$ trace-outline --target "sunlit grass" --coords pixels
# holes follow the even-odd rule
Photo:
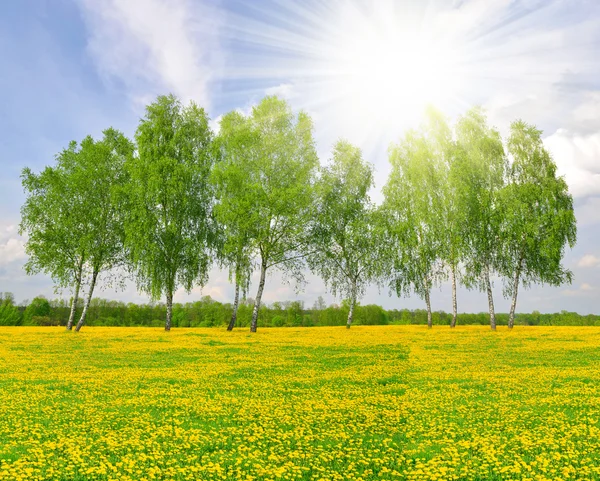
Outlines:
[[[264,329],[251,336],[245,329],[232,332],[214,329],[178,329],[169,333],[153,328],[90,328],[76,335],[59,328],[0,328],[0,480],[175,479],[532,479],[600,479],[600,328],[580,327],[500,328],[496,334],[483,327],[436,328],[430,331],[421,326],[355,327],[349,330],[340,327]]]

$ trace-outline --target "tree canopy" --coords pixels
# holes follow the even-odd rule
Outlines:
[[[495,330],[496,318],[492,286],[494,275],[502,278],[505,296],[512,298],[508,325],[513,326],[519,287],[538,283],[556,285],[572,281],[572,272],[562,264],[565,250],[576,242],[576,223],[571,196],[542,140],[542,131],[521,120],[513,122],[506,143],[479,107],[470,109],[453,124],[439,112],[429,107],[422,123],[389,147],[390,174],[383,190],[383,203],[377,207],[370,199],[375,172],[358,147],[343,139],[334,144],[331,162],[321,167],[316,151],[312,119],[303,111],[295,113],[286,101],[274,96],[265,97],[246,114],[234,110],[221,116],[218,136],[213,134],[206,111],[192,102],[185,106],[174,95],[166,95],[149,104],[132,141],[113,128],[105,130],[100,141],[88,136],[80,142],[73,141],[56,156],[56,163],[37,174],[26,168],[21,175],[26,197],[19,231],[26,236],[27,273],[49,273],[58,288],[73,289],[68,330],[73,325],[81,287],[88,288],[77,330],[84,324],[98,278],[120,281],[128,273],[152,299],[166,298],[165,330],[170,330],[173,318],[173,297],[179,286],[187,290],[206,284],[212,264],[227,269],[236,289],[228,330],[235,326],[242,289],[244,299],[256,268],[259,275],[250,324],[251,331],[257,330],[267,272],[278,269],[301,285],[306,265],[324,280],[326,287],[348,307],[347,327],[351,326],[355,309],[369,284],[376,283],[401,296],[415,293],[425,301],[429,328],[435,323],[431,305],[432,290],[450,278],[452,289],[452,328],[457,322],[457,283],[486,292],[490,326]],[[15,321],[13,300],[5,298],[3,316]]]
[[[519,283],[527,287],[535,282],[558,285],[572,280],[572,272],[561,265],[566,245],[573,247],[576,240],[576,222],[573,209],[573,201],[563,178],[557,176],[555,163],[543,145],[541,137],[542,131],[520,120],[512,123],[507,146],[512,161],[508,169],[507,182],[501,192],[502,217],[501,240],[502,248],[499,257],[499,271],[503,276],[506,294],[512,297],[509,322],[509,327],[513,326]]]
[[[399,144],[390,146],[389,155],[391,170],[384,192],[383,212],[387,220],[388,240],[387,247],[389,287],[399,296],[413,291],[426,301],[428,313],[428,326],[432,327],[430,295],[432,286],[440,282],[444,274],[442,262],[446,245],[443,241],[446,225],[444,187],[444,155],[448,149],[447,145],[449,136],[444,125],[431,112],[426,122],[417,130],[408,131]]]
[[[352,324],[355,305],[369,283],[375,280],[379,267],[377,229],[375,206],[370,203],[369,190],[373,185],[373,167],[364,161],[360,149],[341,139],[335,144],[331,163],[322,169],[317,186],[316,206],[312,222],[312,230],[311,253],[308,258],[311,269],[321,277],[334,294],[341,294],[350,299],[347,328]]]
[[[310,222],[314,199],[314,178],[318,162],[312,134],[312,121],[304,112],[294,114],[286,102],[276,97],[265,97],[247,117],[233,112],[222,119],[222,139],[226,159],[225,163],[217,167],[217,177],[222,195],[218,216],[224,220],[224,227],[232,232],[225,244],[228,254],[240,255],[244,266],[248,266],[248,259],[257,258],[260,275],[250,330],[256,331],[267,269],[277,268],[296,278],[300,277],[308,240],[305,227]],[[241,248],[242,242],[246,249]]]
[[[216,238],[216,229],[213,217],[214,193],[209,177],[215,158],[212,132],[209,126],[209,118],[204,110],[192,102],[186,107],[172,95],[158,97],[156,101],[146,107],[146,116],[141,120],[135,135],[137,154],[127,160],[126,169],[129,180],[125,189],[127,210],[125,218],[125,238],[130,263],[140,289],[156,299],[165,294],[168,308],[165,329],[171,329],[173,294],[179,285],[189,291],[196,284],[203,285],[207,280]]]

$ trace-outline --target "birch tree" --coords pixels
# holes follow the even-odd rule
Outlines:
[[[77,142],[72,141],[68,148],[59,153],[56,158],[56,166],[46,168],[37,175],[28,168],[24,168],[21,176],[26,198],[21,210],[20,234],[28,236],[25,247],[28,258],[24,270],[30,275],[42,272],[51,276],[56,286],[72,288],[73,292],[67,330],[72,328],[76,312],[82,280],[84,264],[87,259],[85,248],[82,238],[84,237],[87,214],[80,191],[74,179],[73,170],[77,164],[79,149]]]
[[[573,201],[564,178],[557,176],[555,163],[543,144],[541,137],[542,131],[520,120],[512,123],[507,145],[512,161],[508,170],[507,183],[501,193],[501,202],[503,210],[502,223],[502,252],[500,257],[501,273],[504,277],[505,294],[512,298],[508,323],[509,328],[513,328],[519,285],[527,287],[536,282],[553,285],[559,285],[572,280],[572,273],[561,264],[566,246],[573,247],[576,240],[576,221],[573,209]]]
[[[467,286],[476,286],[487,293],[491,329],[496,330],[495,312],[492,288],[491,276],[498,268],[502,240],[500,233],[502,218],[502,211],[500,203],[500,192],[503,187],[507,162],[500,134],[494,129],[488,126],[486,118],[480,108],[472,108],[458,121],[456,129],[457,145],[464,152],[457,157],[457,168],[462,173],[459,178],[461,203],[466,214],[466,222],[465,239],[467,243],[467,253],[465,257],[465,278]]]
[[[441,262],[443,227],[443,210],[444,206],[441,150],[438,129],[431,117],[418,130],[408,131],[402,140],[396,145],[392,145],[389,150],[391,170],[387,183],[383,188],[384,197],[383,210],[386,220],[388,241],[386,246],[389,269],[388,277],[389,286],[398,296],[407,295],[412,291],[426,301],[428,328],[432,327],[431,297],[431,288],[443,279],[444,273]]]
[[[249,120],[235,110],[223,116],[220,123],[220,131],[216,140],[220,160],[214,167],[211,180],[215,184],[217,203],[214,210],[222,240],[219,250],[220,264],[229,271],[230,281],[233,280],[235,292],[232,313],[227,330],[232,331],[237,321],[240,289],[247,293],[252,269],[252,260],[254,244],[250,234],[253,227],[250,223],[253,201],[247,190],[247,182],[258,137],[251,127]]]
[[[272,96],[263,99],[244,120],[244,129],[250,140],[243,148],[248,152],[239,158],[238,172],[234,169],[226,173],[226,177],[236,178],[240,173],[246,178],[237,191],[237,198],[231,206],[235,211],[233,217],[246,220],[239,224],[244,241],[251,249],[251,256],[256,259],[260,269],[260,276],[251,319],[251,331],[256,333],[260,306],[268,269],[276,268],[297,279],[301,278],[308,241],[306,226],[310,223],[314,192],[314,177],[318,162],[312,134],[313,128],[312,121],[304,112],[294,115],[285,100]]]
[[[100,274],[119,266],[123,266],[125,261],[124,240],[124,230],[123,226],[125,209],[122,193],[123,187],[126,183],[126,173],[124,168],[126,161],[132,157],[134,149],[133,143],[117,130],[110,128],[103,132],[103,139],[97,142],[90,136],[81,141],[81,146],[73,172],[73,177],[85,210],[85,231],[80,241],[86,254],[86,263],[90,272],[89,285],[81,316],[76,327],[77,332],[81,329],[85,322],[90,303]]]
[[[465,174],[461,160],[464,151],[458,147],[453,139],[452,129],[447,120],[440,112],[430,107],[426,113],[429,151],[434,164],[436,181],[440,194],[436,201],[430,204],[432,208],[439,208],[439,214],[439,256],[443,267],[449,274],[451,282],[452,302],[452,317],[450,327],[454,328],[457,321],[457,284],[461,279],[460,265],[464,258],[466,245],[465,240],[465,229],[468,228],[466,220],[466,209],[461,200],[461,188],[462,178]],[[434,218],[438,217],[435,212],[431,212]]]
[[[368,192],[373,184],[373,167],[362,159],[361,150],[345,141],[339,141],[334,145],[332,163],[321,170],[320,180],[317,184],[317,202],[313,221],[312,244],[313,252],[308,258],[309,267],[321,277],[334,295],[341,294],[349,298],[349,311],[346,327],[350,329],[357,300],[363,295],[366,287],[378,275],[378,249],[376,217],[374,207],[371,203]]]
[[[213,218],[214,190],[209,180],[210,172],[215,160],[213,137],[206,112],[192,102],[185,107],[172,95],[158,97],[156,101],[148,106],[136,132],[137,156],[132,157],[125,166],[130,179],[126,189],[128,213],[125,222],[125,239],[130,262],[139,288],[155,299],[165,296],[167,309],[165,331],[171,330],[173,295],[179,285],[189,291],[196,284],[205,285],[217,237]]]
[[[123,259],[122,207],[118,203],[117,189],[124,183],[124,161],[133,151],[133,145],[122,133],[110,128],[103,132],[103,140],[95,141],[90,135],[78,143],[74,141],[57,156],[57,166],[45,168],[38,176],[29,169],[23,169],[22,182],[28,198],[22,208],[21,234],[26,233],[28,237],[26,249],[30,257],[25,267],[28,273],[44,272],[50,274],[59,287],[73,286],[73,295],[67,329],[72,329],[81,288],[87,271],[90,276],[89,288],[76,330],[80,330],[85,321],[87,312],[99,274],[104,270],[109,270]]]

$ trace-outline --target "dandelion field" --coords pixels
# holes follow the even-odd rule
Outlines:
[[[509,479],[600,479],[600,327],[518,327],[512,332],[501,328],[495,333],[481,327],[436,328],[430,331],[421,326],[356,326],[349,330],[340,327],[263,329],[253,336],[245,330],[178,329],[169,333],[151,328],[90,328],[76,335],[59,328],[0,328],[0,480],[213,480],[457,479],[480,480]]]

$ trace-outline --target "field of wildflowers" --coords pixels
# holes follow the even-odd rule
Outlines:
[[[89,328],[77,334],[58,328],[3,327],[0,335],[0,480],[341,480],[389,479],[393,480],[600,479],[600,327],[518,327],[512,332],[481,327],[436,328],[430,331],[421,326],[356,326],[349,330],[340,327],[262,329],[253,336],[245,330],[178,329],[169,333],[153,328]]]

